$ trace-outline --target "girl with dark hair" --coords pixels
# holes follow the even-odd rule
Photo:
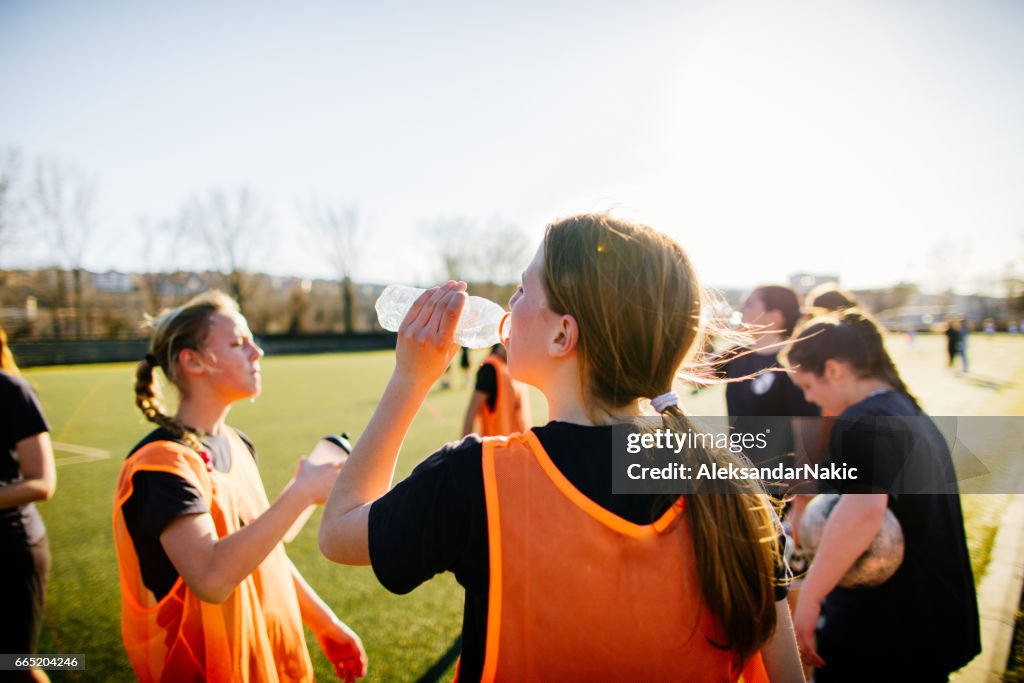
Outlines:
[[[784,343],[789,339],[801,317],[800,305],[794,290],[781,286],[768,285],[756,287],[746,298],[739,309],[744,326],[751,331],[753,341],[750,346],[736,348],[727,353],[727,360],[723,367],[725,377],[730,380],[726,387],[727,410],[732,427],[736,432],[756,434],[771,430],[765,448],[752,449],[746,453],[756,465],[774,465],[782,458],[796,451],[792,425],[779,417],[818,416],[818,408],[805,400],[779,362],[778,355]],[[767,421],[757,418],[776,418]]]
[[[839,315],[814,320],[800,331],[788,349],[788,363],[806,398],[837,418],[830,437],[826,464],[845,465],[858,473],[856,478],[829,482],[843,495],[826,523],[813,563],[804,581],[794,619],[804,661],[816,667],[815,681],[941,681],[980,652],[977,605],[953,464],[946,441],[903,382],[886,349],[879,327],[868,316],[853,308]],[[894,576],[876,587],[856,589],[838,588],[838,581],[866,550],[880,529],[886,509],[891,509],[903,527],[905,558]]]
[[[0,620],[0,653],[35,655],[43,619],[46,586],[51,560],[45,526],[34,503],[49,500],[56,490],[55,464],[49,434],[50,428],[35,392],[21,376],[8,345],[6,334],[0,327],[0,546],[3,556],[0,566],[0,602],[5,616]],[[14,680],[50,680],[42,670],[7,673]]]
[[[255,448],[245,435],[225,423],[232,403],[257,396],[261,391],[260,360],[263,356],[235,302],[220,292],[208,292],[156,318],[149,353],[136,369],[136,403],[147,419],[159,426],[133,448],[123,465],[117,487],[113,519],[122,593],[122,636],[135,673],[141,681],[312,681],[313,672],[302,628],[304,623],[312,630],[339,677],[350,682],[366,672],[366,657],[358,637],[323,603],[287,557],[281,540],[307,506],[325,501],[338,469],[301,460],[295,475],[273,504],[269,504],[256,463]],[[180,392],[181,400],[174,416],[165,413],[156,396],[154,382],[157,367]]]
[[[580,215],[551,224],[511,301],[511,332],[507,344],[511,377],[537,387],[547,398],[551,422],[514,436],[482,438],[473,435],[439,449],[392,489],[393,474],[401,443],[432,385],[458,350],[452,338],[466,298],[464,283],[451,282],[421,295],[399,330],[395,371],[379,404],[330,496],[320,528],[320,549],[334,562],[372,566],[383,586],[404,594],[438,573],[451,570],[466,591],[459,678],[467,680],[738,680],[803,680],[776,565],[778,530],[768,499],[754,482],[735,480],[724,483],[731,495],[701,493],[682,496],[612,494],[612,424],[637,420],[652,406],[664,425],[683,434],[691,428],[672,390],[673,382],[702,335],[700,289],[687,256],[676,242],[650,228],[600,215]],[[733,456],[694,445],[680,455],[689,466],[739,462]]]

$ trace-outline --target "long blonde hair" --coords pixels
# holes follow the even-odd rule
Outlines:
[[[557,313],[573,315],[579,327],[580,382],[591,418],[597,422],[639,398],[651,398],[672,390],[673,381],[693,350],[702,346],[701,292],[695,272],[681,246],[671,238],[648,227],[599,214],[573,216],[548,226],[544,242],[544,281],[549,307]],[[718,493],[698,493],[688,496],[686,505],[703,596],[723,630],[728,642],[715,644],[733,650],[744,660],[757,652],[773,633],[776,621],[774,586],[777,535],[768,498],[753,482],[727,481]],[[679,454],[695,473],[702,464],[744,464],[729,452],[712,452],[698,445]],[[683,434],[691,430],[691,423],[675,405],[662,414],[665,426]]]
[[[182,393],[185,389],[178,371],[178,355],[184,349],[201,350],[209,330],[211,317],[216,313],[235,314],[239,311],[237,303],[221,291],[212,290],[195,297],[180,307],[164,311],[154,319],[146,320],[153,330],[147,355],[136,367],[135,403],[147,420],[162,427],[197,451],[203,450],[198,433],[166,413],[157,396],[155,377],[155,368],[160,368],[170,382]]]
[[[2,327],[0,327],[0,370],[14,375],[20,375],[20,371],[15,361],[12,353],[8,344],[8,338],[6,333]]]

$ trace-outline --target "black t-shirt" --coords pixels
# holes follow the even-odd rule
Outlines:
[[[888,505],[902,526],[905,545],[903,562],[894,576],[880,586],[863,589],[835,588],[823,604],[824,625],[819,632],[819,649],[830,671],[849,672],[927,670],[949,672],[961,667],[980,651],[977,603],[952,461],[946,441],[930,418],[925,417],[904,393],[890,391],[873,395],[845,410],[835,421],[826,462],[859,468],[857,481],[833,481],[840,493],[888,492]],[[950,494],[918,493],[912,491],[936,490],[942,485]]]
[[[131,537],[138,557],[143,583],[159,600],[169,592],[179,575],[160,543],[160,536],[170,522],[183,515],[206,513],[210,511],[198,490],[181,477],[167,472],[141,471],[133,475],[133,492],[122,508],[126,527]],[[210,455],[212,468],[226,473],[231,467],[231,450],[227,435],[206,435],[201,440]],[[170,441],[185,444],[165,429],[157,428],[130,450],[129,457],[144,446],[155,441]],[[254,445],[243,433],[235,430],[256,459]]]
[[[731,380],[764,372],[748,381],[732,382],[726,384],[727,410],[733,430],[737,432],[759,434],[769,430],[765,448],[753,450],[747,454],[756,465],[771,464],[779,457],[794,451],[794,439],[791,426],[787,421],[771,420],[758,420],[757,417],[796,417],[821,415],[818,407],[806,401],[801,390],[797,388],[787,373],[781,368],[776,355],[763,355],[742,348],[734,350],[734,356],[724,364],[724,375]],[[779,370],[763,372],[773,368]]]
[[[489,363],[482,364],[477,373],[475,385],[475,391],[481,392],[486,394],[486,402],[489,409],[493,411],[495,406],[497,395],[497,374],[494,366]]]
[[[18,481],[21,477],[16,448],[18,442],[26,438],[50,431],[50,427],[43,414],[38,398],[26,379],[0,370],[0,486]],[[32,503],[16,507],[0,509],[0,538],[22,540],[28,544],[37,543],[46,533],[41,517]]]
[[[450,570],[465,590],[460,676],[469,682],[481,676],[485,647],[489,574],[487,518],[482,469],[482,440],[471,434],[460,441],[447,444],[418,465],[409,477],[371,505],[369,516],[369,551],[374,572],[384,588],[403,595],[437,574]],[[605,509],[635,524],[648,524],[659,518],[674,501],[671,497],[652,495],[616,495],[612,493],[612,427],[552,422],[532,429],[558,469],[579,491]],[[785,598],[787,569],[780,561],[776,600]]]

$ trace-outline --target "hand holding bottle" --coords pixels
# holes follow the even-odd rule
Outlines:
[[[396,375],[418,384],[432,385],[443,373],[459,349],[454,340],[455,331],[466,302],[466,283],[450,281],[445,285],[428,290],[419,296],[410,309],[399,328],[396,350]]]
[[[455,342],[461,346],[472,348],[487,348],[501,341],[501,325],[508,314],[497,304],[481,297],[469,296],[458,322],[455,334]],[[375,305],[379,323],[385,330],[398,331],[401,323],[415,301],[426,290],[402,285],[390,285],[382,291]]]

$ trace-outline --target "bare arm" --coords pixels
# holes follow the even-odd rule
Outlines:
[[[766,670],[770,680],[774,683],[788,683],[796,681],[803,683],[804,679],[803,670],[798,652],[796,639],[787,600],[776,601],[776,628],[772,636],[761,650]]]
[[[801,654],[807,664],[818,666],[825,664],[816,651],[814,636],[822,601],[838,584],[844,574],[868,548],[881,527],[888,501],[888,494],[848,494],[842,496],[826,523],[817,551],[801,590],[794,619],[794,625]]]
[[[219,539],[212,518],[208,513],[181,516],[172,521],[161,534],[160,541],[169,558],[191,591],[204,601],[214,603],[223,602],[243,579],[254,571],[280,542],[292,523],[306,507],[323,501],[337,475],[337,468],[331,465],[313,465],[304,459],[300,463],[296,476],[273,504],[257,518],[238,531]]]
[[[459,348],[453,341],[455,329],[466,300],[465,283],[450,282],[443,287],[428,290],[416,301],[400,327],[396,351],[396,368],[372,417],[358,441],[328,499],[320,525],[319,544],[322,553],[330,560],[344,564],[369,565],[368,516],[370,504],[390,489],[398,454],[412,421],[434,382],[444,371]]]
[[[475,425],[480,414],[487,399],[487,393],[479,391],[474,391],[464,419],[462,434],[463,437],[476,431]]]
[[[325,655],[333,665],[339,678],[346,681],[352,681],[365,675],[367,668],[367,656],[358,635],[335,615],[316,593],[293,564],[292,573],[303,623],[312,630]]]
[[[11,508],[37,501],[49,500],[56,490],[56,473],[49,433],[43,432],[18,441],[15,447],[23,480],[0,487],[0,508]]]

